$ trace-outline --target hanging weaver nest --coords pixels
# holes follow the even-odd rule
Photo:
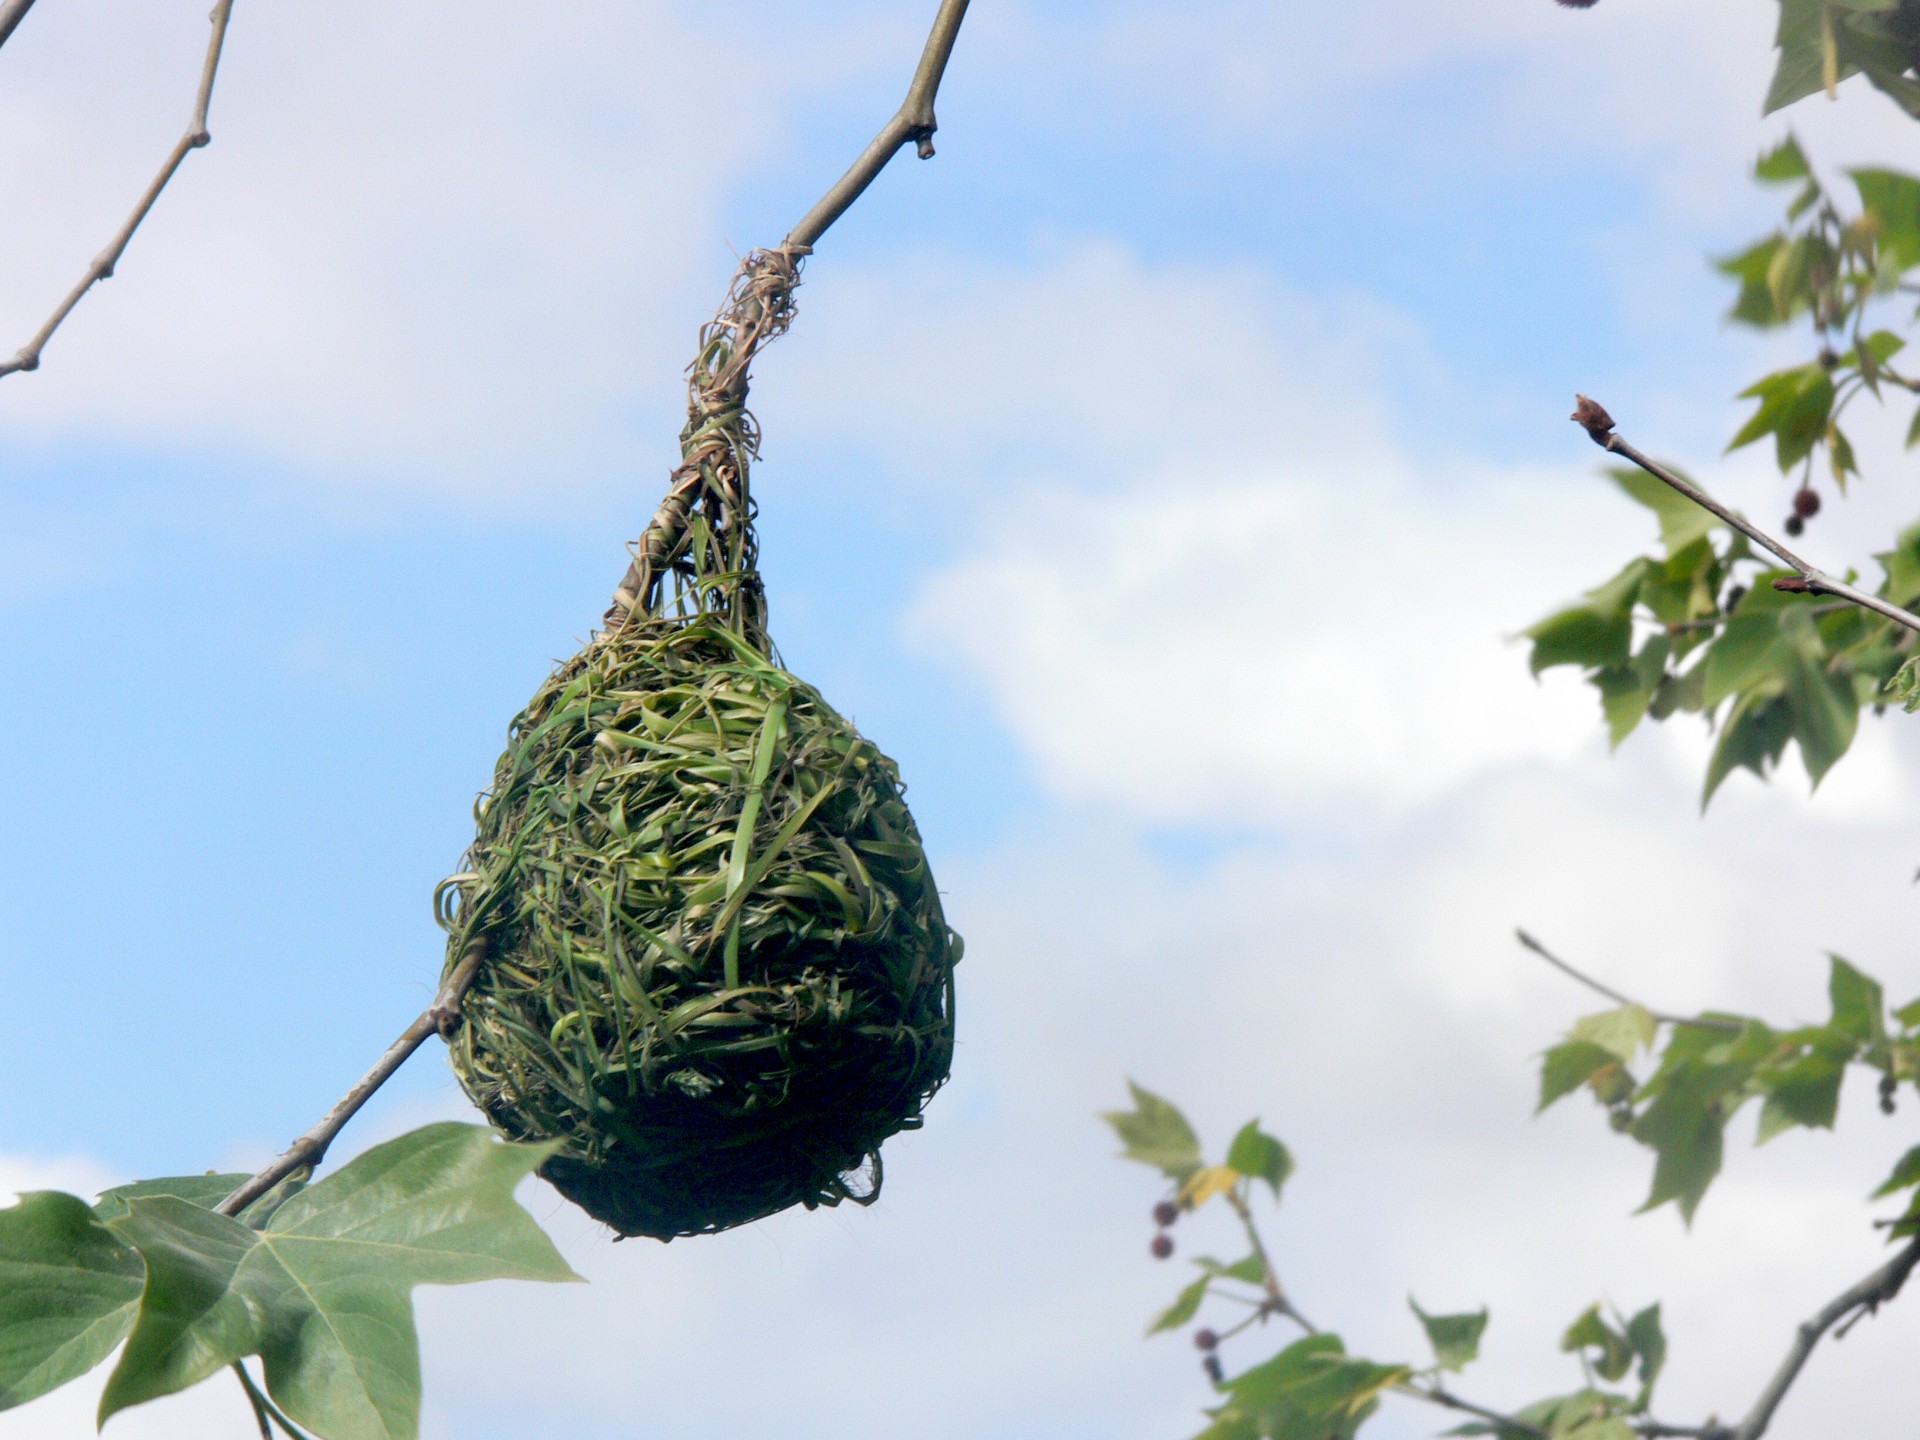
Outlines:
[[[953,1043],[953,968],[962,946],[948,927],[894,764],[779,661],[766,633],[747,478],[759,439],[745,402],[751,357],[789,324],[801,252],[788,248],[749,254],[693,365],[682,461],[598,635],[548,679],[513,725],[462,871],[443,884],[436,904],[450,933],[448,972],[475,951],[483,955],[449,1051],[464,1090],[510,1137],[564,1142],[542,1171],[566,1196],[625,1235],[675,1236],[723,1230],[791,1206],[868,1202],[879,1193],[881,1141],[920,1122],[922,1107],[947,1074]]]

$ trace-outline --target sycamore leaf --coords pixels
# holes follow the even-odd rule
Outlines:
[[[1129,1080],[1128,1085],[1135,1107],[1133,1111],[1107,1112],[1101,1116],[1110,1124],[1124,1145],[1123,1156],[1158,1169],[1175,1182],[1184,1182],[1202,1166],[1199,1140],[1182,1113],[1171,1103]]]
[[[1717,517],[1668,485],[1637,467],[1611,467],[1606,472],[1627,495],[1653,512],[1658,520],[1662,544],[1669,557],[1724,525]]]
[[[1639,1004],[1630,1003],[1615,1009],[1586,1016],[1577,1021],[1570,1032],[1570,1039],[1588,1041],[1606,1050],[1623,1062],[1630,1061],[1641,1048],[1651,1049],[1657,1034],[1657,1023],[1653,1015]]]
[[[1228,1165],[1205,1166],[1191,1174],[1179,1192],[1178,1201],[1187,1208],[1197,1210],[1214,1196],[1229,1193],[1241,1177],[1241,1172]]]
[[[1422,1324],[1435,1355],[1436,1368],[1458,1372],[1477,1358],[1480,1342],[1489,1319],[1489,1312],[1484,1308],[1476,1312],[1429,1316],[1410,1295],[1409,1305]]]
[[[1878,1199],[1894,1194],[1903,1189],[1920,1186],[1920,1146],[1914,1146],[1896,1164],[1888,1180],[1874,1191],[1872,1198]]]
[[[453,1284],[496,1278],[577,1279],[511,1192],[552,1148],[501,1143],[485,1127],[444,1123],[426,1126],[371,1150],[319,1183],[287,1200],[260,1231],[173,1196],[133,1197],[113,1229],[140,1251],[148,1272],[133,1330],[100,1403],[102,1421],[124,1408],[186,1388],[245,1355],[261,1354],[271,1397],[299,1424],[333,1440],[413,1440],[418,1431],[420,1377],[410,1293],[418,1283]]]
[[[1229,1147],[1226,1162],[1227,1166],[1247,1177],[1267,1183],[1277,1203],[1282,1187],[1294,1169],[1294,1162],[1286,1146],[1278,1139],[1262,1131],[1256,1119],[1247,1123],[1234,1137]]]
[[[1602,1318],[1600,1305],[1596,1303],[1581,1315],[1563,1335],[1560,1348],[1567,1353],[1592,1349],[1598,1352],[1591,1360],[1595,1373],[1608,1380],[1617,1380],[1627,1373],[1636,1354],[1630,1340]]]
[[[1552,1047],[1543,1056],[1540,1095],[1536,1113],[1544,1110],[1591,1079],[1598,1073],[1619,1062],[1613,1052],[1589,1040],[1572,1040]]]
[[[1880,984],[1837,955],[1830,954],[1829,995],[1832,1011],[1829,1028],[1864,1044],[1877,1044],[1885,1039],[1884,1017],[1885,1005],[1884,992]]]
[[[72,1195],[52,1191],[24,1194],[16,1205],[0,1210],[0,1411],[23,1404],[94,1368],[118,1345],[132,1323],[142,1287],[143,1265],[137,1254],[99,1222],[85,1202]]]
[[[1628,1321],[1625,1332],[1629,1343],[1639,1357],[1638,1376],[1642,1384],[1642,1404],[1649,1399],[1667,1358],[1667,1342],[1663,1328],[1660,1305],[1656,1303],[1637,1313]]]
[[[1204,1274],[1183,1288],[1172,1304],[1155,1319],[1146,1332],[1149,1336],[1184,1325],[1195,1316],[1207,1292],[1213,1276]]]

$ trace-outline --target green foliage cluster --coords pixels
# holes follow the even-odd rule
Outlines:
[[[1765,101],[1767,114],[1824,90],[1831,94],[1840,81],[1859,73],[1910,114],[1920,117],[1920,4],[1913,0],[1781,0],[1776,36],[1778,63]]]
[[[1839,956],[1830,956],[1830,1016],[1823,1024],[1777,1029],[1754,1017],[1713,1012],[1689,1019],[1658,1017],[1634,1003],[1585,1017],[1542,1058],[1539,1107],[1543,1110],[1584,1086],[1605,1109],[1614,1128],[1655,1151],[1653,1184],[1644,1210],[1672,1202],[1689,1221],[1722,1166],[1725,1130],[1742,1107],[1758,1101],[1757,1144],[1795,1127],[1833,1129],[1845,1078],[1852,1069],[1874,1074],[1882,1109],[1893,1114],[1902,1085],[1920,1085],[1920,998],[1890,1011],[1881,985]],[[1905,1212],[1885,1223],[1894,1238],[1920,1234],[1920,1145],[1901,1158],[1875,1198],[1913,1191]]]
[[[1298,1310],[1282,1285],[1250,1204],[1263,1184],[1277,1207],[1293,1162],[1285,1146],[1252,1121],[1237,1132],[1222,1162],[1209,1164],[1191,1125],[1173,1103],[1129,1081],[1133,1108],[1103,1115],[1123,1143],[1122,1156],[1158,1170],[1171,1187],[1157,1214],[1185,1216],[1217,1198],[1232,1212],[1249,1252],[1231,1264],[1203,1255],[1190,1261],[1198,1273],[1148,1327],[1150,1335],[1185,1329],[1213,1309],[1236,1316],[1221,1329],[1198,1328],[1193,1335],[1219,1400],[1195,1440],[1351,1440],[1388,1395],[1396,1394],[1475,1416],[1451,1433],[1493,1436],[1509,1440],[1634,1440],[1635,1422],[1646,1417],[1668,1355],[1657,1303],[1625,1318],[1596,1303],[1574,1318],[1559,1345],[1579,1363],[1582,1384],[1507,1414],[1463,1402],[1446,1388],[1446,1378],[1475,1362],[1490,1318],[1487,1309],[1435,1314],[1408,1299],[1432,1350],[1430,1363],[1375,1361],[1350,1353],[1340,1335],[1313,1327]],[[1282,1320],[1304,1332],[1267,1359],[1228,1375],[1217,1355],[1234,1336]],[[1622,1024],[1640,1027],[1638,1016],[1583,1027],[1611,1038]]]
[[[1616,746],[1644,720],[1699,713],[1718,729],[1705,780],[1705,801],[1736,768],[1767,775],[1792,741],[1815,785],[1853,743],[1862,709],[1920,701],[1912,631],[1848,604],[1773,585],[1793,577],[1706,511],[1638,469],[1614,469],[1608,473],[1627,495],[1653,512],[1660,530],[1660,552],[1631,560],[1615,577],[1526,630],[1534,673],[1558,666],[1579,666],[1598,692],[1611,740]],[[1894,365],[1906,342],[1890,329],[1868,329],[1868,311],[1878,303],[1920,290],[1920,179],[1878,168],[1848,171],[1861,201],[1857,213],[1843,214],[1814,175],[1798,143],[1790,137],[1755,166],[1761,181],[1797,185],[1785,227],[1719,264],[1740,287],[1731,318],[1766,329],[1810,319],[1819,346],[1811,361],[1767,374],[1742,393],[1756,404],[1729,449],[1771,438],[1779,469],[1800,483],[1785,529],[1794,534],[1821,508],[1814,484],[1818,462],[1841,494],[1860,469],[1842,417],[1858,397],[1920,392],[1920,383]],[[1882,572],[1877,594],[1904,608],[1920,602],[1920,528],[1917,523],[1875,557]],[[1920,442],[1920,406],[1916,406],[1907,443]]]
[[[121,1349],[99,1406],[101,1424],[123,1409],[189,1388],[229,1367],[237,1368],[258,1411],[331,1440],[410,1440],[419,1433],[420,1366],[409,1292],[418,1284],[457,1284],[499,1278],[550,1281],[578,1279],[512,1193],[553,1147],[505,1144],[481,1127],[442,1122],[376,1146],[317,1184],[291,1179],[230,1218],[214,1208],[248,1176],[211,1174],[150,1180],[109,1190],[93,1205],[64,1192],[33,1192],[0,1213],[0,1410],[18,1406],[83,1375]],[[264,1394],[241,1363],[253,1355],[264,1363]]]

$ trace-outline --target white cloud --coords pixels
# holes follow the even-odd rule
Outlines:
[[[720,206],[734,183],[786,154],[782,117],[791,86],[833,87],[896,46],[892,28],[822,23],[772,65],[762,45],[727,42],[724,78],[711,63],[728,20],[651,0],[639,5],[330,5],[325,11],[239,6],[213,108],[214,146],[191,157],[110,282],[89,298],[50,345],[42,371],[0,385],[0,431],[18,439],[120,438],[139,445],[248,451],[338,483],[545,493],[593,481],[630,449],[636,418],[671,427],[683,353],[731,264],[717,233]],[[25,338],[115,227],[184,120],[205,34],[205,5],[96,1],[34,17],[7,48],[0,125],[10,140],[0,160],[0,336]]]

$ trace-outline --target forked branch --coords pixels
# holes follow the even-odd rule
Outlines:
[[[207,121],[213,86],[223,51],[233,0],[217,0],[211,15],[212,30],[199,81],[192,118],[130,214],[104,250],[99,253],[43,325],[10,360],[0,361],[0,376],[38,369],[44,346],[94,285],[111,277],[129,242],[189,153],[210,143]],[[11,0],[0,12],[0,44],[4,42],[33,0]]]
[[[1912,631],[1920,632],[1920,617],[1878,596],[1872,595],[1809,564],[1735,511],[1729,509],[1689,481],[1644,455],[1615,432],[1612,418],[1602,405],[1581,394],[1571,418],[1585,429],[1592,440],[1602,448],[1622,456],[1706,510],[1798,572],[1797,578],[1774,580],[1774,589],[1811,594],[1829,594],[1878,614]]]

